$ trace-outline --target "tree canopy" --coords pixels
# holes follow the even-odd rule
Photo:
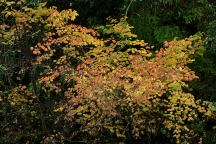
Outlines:
[[[216,89],[215,48],[215,2],[208,0],[194,0],[185,2],[184,0],[143,0],[139,1],[133,0],[108,1],[98,0],[67,0],[63,2],[56,0],[43,1],[29,0],[0,0],[0,7],[0,142],[6,143],[110,143],[215,143],[215,125],[216,97],[215,93]]]

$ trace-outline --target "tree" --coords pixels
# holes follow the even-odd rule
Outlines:
[[[88,142],[95,142],[128,141],[137,139],[146,140],[145,136],[151,137],[163,134],[172,141],[177,143],[186,142],[203,141],[205,120],[214,117],[213,107],[210,102],[198,99],[186,91],[188,86],[184,81],[190,81],[198,77],[186,64],[192,62],[191,55],[201,48],[202,42],[200,35],[196,35],[182,40],[176,40],[164,43],[164,47],[157,52],[152,52],[151,46],[142,40],[138,40],[136,35],[131,32],[132,27],[127,22],[125,18],[119,20],[110,19],[110,24],[99,26],[96,30],[77,25],[74,21],[78,15],[76,11],[69,9],[60,11],[55,7],[46,7],[46,3],[31,3],[23,1],[1,1],[0,6],[2,10],[1,15],[1,32],[2,36],[0,45],[4,48],[1,52],[3,54],[1,68],[13,77],[8,82],[8,77],[4,76],[1,80],[3,83],[1,88],[2,94],[0,100],[1,112],[1,133],[0,137],[3,143],[25,143],[29,142],[58,143],[66,143],[84,139]],[[15,53],[15,58],[26,58],[17,66],[17,59],[8,61],[3,60],[8,54]],[[14,81],[8,88],[4,88],[10,81]],[[16,67],[18,71],[13,71]]]

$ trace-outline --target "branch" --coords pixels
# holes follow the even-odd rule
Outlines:
[[[128,12],[129,9],[133,1],[134,3],[134,0],[131,0],[125,12],[125,16],[127,16]]]

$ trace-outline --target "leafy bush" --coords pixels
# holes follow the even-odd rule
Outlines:
[[[65,143],[78,141],[95,142],[123,142],[129,140],[140,139],[146,141],[146,136],[151,138],[156,135],[163,134],[173,142],[177,143],[202,142],[202,138],[205,133],[204,128],[206,120],[211,118],[215,115],[212,110],[213,105],[209,102],[198,99],[191,94],[187,92],[188,86],[185,82],[190,81],[197,78],[196,74],[186,65],[192,62],[191,55],[201,48],[202,42],[200,35],[195,35],[188,38],[164,43],[164,47],[157,52],[151,52],[152,47],[142,40],[138,40],[135,35],[131,32],[132,27],[128,25],[127,20],[123,18],[119,21],[111,20],[111,24],[104,26],[100,26],[96,30],[77,25],[74,21],[78,15],[76,11],[70,9],[59,11],[54,7],[46,8],[46,3],[30,4],[24,0],[20,1],[0,1],[0,7],[4,9],[1,13],[1,18],[2,35],[1,44],[11,52],[15,52],[17,57],[23,57],[28,58],[19,68],[17,72],[11,71],[13,77],[23,77],[27,74],[27,79],[17,80],[8,90],[4,89],[2,96],[0,97],[1,115],[1,132],[0,137],[3,143],[27,143],[31,142],[40,143]],[[2,68],[16,64],[16,60],[12,60],[8,63],[4,62]],[[0,52],[5,54],[5,50]],[[7,16],[7,20],[3,19]]]

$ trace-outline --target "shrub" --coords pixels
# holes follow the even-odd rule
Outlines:
[[[14,77],[22,76],[29,71],[30,75],[28,81],[19,81],[6,91],[4,89],[4,94],[1,98],[1,107],[5,108],[0,112],[4,118],[1,124],[1,139],[6,143],[36,142],[53,143],[62,143],[73,142],[76,140],[85,140],[88,142],[115,141],[125,141],[131,139],[141,139],[146,140],[146,136],[151,137],[162,132],[172,141],[177,143],[197,141],[201,142],[205,131],[203,130],[205,119],[213,117],[213,112],[211,108],[211,103],[199,100],[191,94],[186,92],[188,86],[185,82],[190,81],[197,78],[194,72],[186,65],[193,61],[190,57],[195,51],[201,47],[202,41],[199,34],[182,40],[174,40],[170,42],[165,42],[164,47],[157,52],[151,52],[151,47],[142,40],[138,40],[135,35],[131,32],[132,27],[128,25],[127,20],[123,18],[119,21],[111,20],[111,24],[99,27],[95,30],[78,25],[74,21],[77,15],[76,11],[70,9],[59,12],[55,7],[46,8],[44,3],[40,3],[33,6],[23,1],[1,1],[0,6],[5,8],[1,13],[2,27],[4,27],[0,44],[12,51],[21,51],[25,56],[26,52],[30,53],[26,65],[22,65],[17,73],[11,72]],[[13,61],[7,65],[12,65],[17,61]],[[7,17],[9,21],[5,21],[3,17]],[[29,37],[25,37],[27,33]],[[5,62],[2,67],[4,69]]]

